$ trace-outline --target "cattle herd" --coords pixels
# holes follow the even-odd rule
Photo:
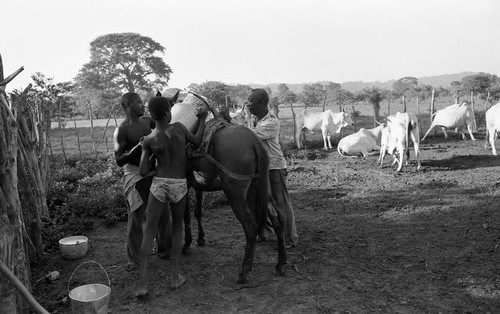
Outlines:
[[[409,151],[410,140],[413,144],[414,152],[417,163],[417,168],[421,169],[420,154],[420,145],[435,127],[441,127],[445,139],[449,138],[446,130],[453,130],[462,134],[462,139],[466,139],[465,132],[468,132],[472,141],[476,140],[473,133],[477,131],[474,111],[471,104],[464,102],[448,106],[434,113],[432,123],[421,139],[417,117],[411,113],[404,113],[398,112],[387,117],[385,122],[378,122],[378,126],[370,129],[362,128],[354,134],[347,135],[339,140],[337,148],[340,155],[350,157],[364,157],[372,155],[379,155],[379,162],[381,167],[387,153],[393,157],[393,164],[398,164],[397,171],[401,171],[403,164],[407,164],[410,156]],[[321,112],[313,112],[306,108],[297,112],[295,116],[296,136],[296,144],[299,149],[304,147],[303,143],[306,130],[313,134],[317,131],[321,131],[325,151],[332,148],[331,137],[341,132],[342,128],[354,124],[348,112],[335,112],[328,110]],[[491,145],[493,155],[497,155],[495,144],[497,136],[497,131],[500,127],[500,102],[486,110],[486,137],[485,148]],[[231,113],[234,122],[238,124],[248,124],[248,115],[243,108]]]
[[[464,101],[463,103],[450,105],[435,113],[431,124],[424,136],[420,140],[418,121],[417,117],[413,114],[409,113],[402,113],[398,112],[388,116],[385,123],[379,123],[379,126],[371,129],[361,129],[357,132],[343,138],[339,141],[337,149],[340,154],[344,156],[361,156],[365,157],[369,155],[379,154],[379,160],[381,167],[386,154],[392,155],[394,159],[393,164],[398,163],[397,171],[401,171],[405,155],[407,164],[409,157],[409,141],[413,142],[414,150],[418,169],[421,168],[419,149],[420,142],[423,142],[428,135],[435,127],[440,126],[444,134],[444,139],[448,138],[447,130],[454,130],[461,133],[464,140],[466,139],[465,133],[467,130],[472,141],[476,140],[473,134],[476,130],[476,121],[474,111],[471,105]],[[486,123],[485,150],[490,143],[493,155],[497,155],[495,144],[497,136],[497,132],[500,126],[500,102],[487,110],[486,115]]]
[[[446,130],[454,130],[461,133],[464,140],[466,139],[465,133],[467,130],[472,141],[476,140],[473,134],[477,130],[474,110],[468,102],[450,105],[434,113],[432,123],[424,136],[420,139],[418,120],[414,114],[397,112],[388,116],[385,122],[381,123],[376,127],[369,129],[362,128],[355,133],[341,138],[337,146],[338,153],[343,156],[356,157],[364,157],[378,154],[380,166],[383,165],[384,157],[388,154],[393,157],[393,164],[398,164],[397,171],[401,171],[403,163],[407,164],[410,156],[409,151],[410,140],[413,144],[415,157],[417,161],[417,169],[421,169],[420,154],[420,142],[424,140],[435,127],[440,126],[446,140],[448,136]],[[323,112],[309,112],[306,108],[295,116],[297,129],[296,128],[297,148],[303,148],[304,131],[308,130],[312,133],[318,129],[322,132],[325,150],[332,149],[331,140],[332,135],[339,134],[342,128],[352,124],[352,120],[347,112],[334,113],[330,109]],[[497,132],[500,127],[500,103],[489,108],[486,113],[486,137],[485,148],[491,145],[493,155],[497,155],[495,143]]]

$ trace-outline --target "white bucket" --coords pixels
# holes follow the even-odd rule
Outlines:
[[[71,299],[72,314],[104,314],[108,312],[108,307],[111,290],[109,276],[103,267],[98,263],[94,261],[90,261],[82,263],[73,272],[68,283],[69,298]],[[105,273],[108,280],[108,286],[101,284],[89,284],[77,287],[69,291],[69,285],[74,274],[79,267],[87,263],[96,263]]]

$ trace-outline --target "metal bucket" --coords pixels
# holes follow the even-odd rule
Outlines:
[[[109,276],[103,267],[98,263],[94,261],[88,261],[79,265],[73,272],[68,282],[69,297],[71,301],[72,314],[103,314],[107,313],[110,295],[111,292]],[[108,282],[108,286],[101,284],[89,284],[77,287],[70,291],[69,287],[71,280],[77,269],[87,263],[95,263],[105,272]]]

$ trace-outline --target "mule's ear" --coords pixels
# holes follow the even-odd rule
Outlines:
[[[157,98],[158,96],[162,96],[162,95],[159,90],[156,94]]]
[[[174,104],[176,103],[179,97],[180,91],[179,89],[174,96],[170,99],[171,103]]]

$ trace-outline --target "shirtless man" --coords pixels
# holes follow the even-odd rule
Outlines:
[[[139,95],[135,93],[125,93],[121,99],[121,105],[127,116],[114,131],[114,149],[115,159],[118,166],[123,167],[124,173],[124,193],[127,199],[129,205],[128,212],[127,237],[127,248],[128,258],[127,269],[131,269],[138,265],[140,261],[139,257],[143,234],[142,228],[152,177],[144,177],[139,174],[139,166],[141,154],[140,138],[149,134],[155,126],[154,120],[150,117],[145,117],[143,103]],[[157,236],[158,252],[164,252],[168,250],[170,245],[167,242],[167,224],[161,228]]]
[[[179,122],[169,124],[172,118],[170,101],[166,97],[157,96],[150,100],[148,106],[151,115],[156,123],[156,128],[151,134],[145,137],[142,143],[142,154],[140,160],[140,174],[143,175],[149,172],[150,166],[153,161],[151,155],[157,160],[156,172],[151,186],[149,199],[147,207],[147,215],[140,257],[140,278],[136,297],[142,297],[147,295],[147,271],[149,254],[154,236],[158,229],[161,215],[170,211],[172,220],[173,264],[172,280],[171,287],[175,289],[181,286],[185,281],[185,277],[180,273],[179,264],[182,242],[182,224],[186,201],[187,189],[186,171],[187,161],[185,148],[187,143],[191,143],[197,146],[201,144],[207,112],[198,113],[200,123],[195,135],[189,132],[185,126]]]

